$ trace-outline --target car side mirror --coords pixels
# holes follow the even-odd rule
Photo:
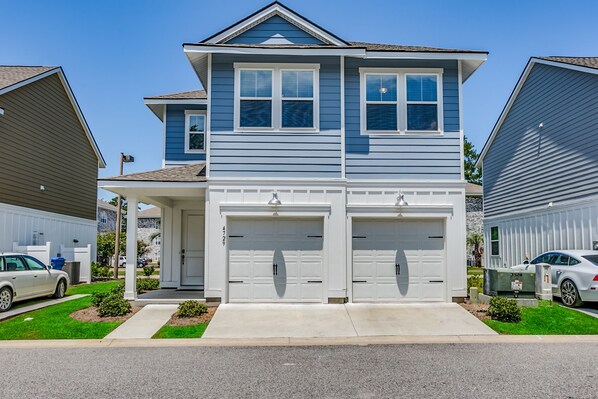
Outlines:
[[[50,270],[54,269],[53,268],[52,265],[47,265],[47,269]]]

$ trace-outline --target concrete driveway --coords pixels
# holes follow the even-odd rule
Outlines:
[[[494,331],[457,304],[346,304],[342,305],[332,304],[226,304],[220,305],[202,338],[232,338],[236,339],[255,338],[302,338],[325,337],[394,336],[443,336],[466,335],[496,335]]]

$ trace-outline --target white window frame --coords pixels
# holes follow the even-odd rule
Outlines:
[[[235,132],[312,132],[316,133],[319,132],[319,74],[320,64],[295,64],[291,63],[279,64],[245,63],[234,63],[234,126]],[[241,100],[240,91],[240,74],[242,70],[268,70],[272,71],[272,121],[270,127],[240,127],[240,104]],[[284,99],[289,101],[298,100],[313,100],[313,127],[302,128],[300,127],[282,127],[282,71],[309,71],[313,72],[313,98],[290,98]],[[269,97],[261,97],[257,98],[249,97],[243,97],[243,100],[267,100]]]
[[[207,126],[207,114],[206,110],[185,110],[185,146],[184,150],[185,154],[202,154],[206,152]],[[204,148],[202,149],[189,149],[190,139],[190,134],[199,134],[200,132],[189,132],[190,124],[190,117],[200,115],[204,116],[204,142],[203,140]]]
[[[105,224],[107,223],[107,213],[105,211],[101,211],[103,212],[100,212],[100,223]]]
[[[499,226],[491,226],[490,229],[490,256],[492,256],[496,257],[500,256],[500,238],[501,238],[500,234],[500,230]],[[493,243],[497,242],[498,250],[496,254],[493,254]],[[495,229],[496,227],[497,233],[497,239],[492,239],[492,230]]]
[[[442,135],[444,131],[443,118],[443,68],[359,68],[360,78],[360,126],[362,135],[409,135],[413,134],[418,135]],[[386,102],[366,102],[366,75],[396,75],[397,81],[397,130],[367,130],[367,117],[366,108],[367,104],[382,104],[389,103],[393,105],[394,101]],[[407,102],[407,92],[406,87],[407,79],[407,75],[428,75],[437,77],[437,107],[438,123],[437,130],[407,130],[407,104],[432,104],[435,102],[427,101],[411,101]]]

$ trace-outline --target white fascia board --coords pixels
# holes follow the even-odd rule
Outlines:
[[[275,3],[249,18],[240,23],[235,24],[228,29],[209,39],[204,43],[216,44],[228,38],[234,37],[236,32],[242,31],[248,26],[253,24],[257,21],[271,14],[279,13],[292,20],[309,32],[310,31],[314,34],[323,38],[332,44],[341,46],[347,44],[308,21],[304,18],[280,5]]]
[[[98,182],[98,187],[110,191],[110,188],[114,189],[123,188],[141,188],[145,189],[160,188],[207,188],[207,182],[170,182],[148,181],[137,181],[115,180],[99,180]]]
[[[185,44],[183,47],[185,53],[196,53],[203,54],[216,53],[220,54],[257,55],[298,55],[321,56],[347,56],[352,57],[365,58],[366,52],[364,48],[321,48],[271,48],[249,47],[234,47],[210,46],[190,44]]]
[[[487,53],[458,53],[436,52],[412,52],[390,51],[367,51],[366,58],[381,59],[423,59],[446,60],[466,60],[481,61],[483,62],[487,60]]]
[[[497,121],[478,158],[475,167],[482,167],[483,163],[483,160],[492,144],[492,143],[501,127],[512,106],[519,94],[519,93],[537,60],[536,58],[531,58],[528,62],[513,91],[510,96]]]
[[[578,71],[593,74],[598,74],[598,69],[590,68],[561,62],[546,60],[538,58],[531,58],[536,63],[557,67]]]
[[[144,105],[165,104],[173,104],[194,105],[207,105],[207,99],[144,99]]]
[[[98,164],[100,168],[106,167],[106,163],[92,134],[71,88],[61,67],[57,67],[48,71],[12,85],[0,90],[0,95],[4,94],[29,84],[47,77],[53,74],[57,74],[70,101],[72,106],[76,113],[80,123],[84,130],[91,146],[95,153],[98,160]]]

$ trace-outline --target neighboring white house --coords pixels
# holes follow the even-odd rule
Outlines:
[[[152,259],[152,261],[156,261],[160,260],[161,237],[160,233],[161,215],[161,209],[158,207],[151,207],[138,212],[138,239],[148,244],[148,247],[145,255]]]
[[[550,250],[583,249],[598,249],[598,57],[532,57],[528,63],[481,153],[478,164],[483,166],[485,251],[486,264],[490,267],[512,266]]]
[[[225,302],[445,302],[466,297],[466,248],[465,183],[463,167],[462,85],[486,59],[487,52],[344,41],[276,1],[203,41],[184,44],[184,50],[204,89],[146,98],[145,103],[162,122],[164,169],[100,179],[100,188],[124,195],[128,199],[127,260],[134,258],[139,201],[161,207],[161,287],[204,290],[205,298]],[[128,262],[125,298],[136,299],[135,264]]]

